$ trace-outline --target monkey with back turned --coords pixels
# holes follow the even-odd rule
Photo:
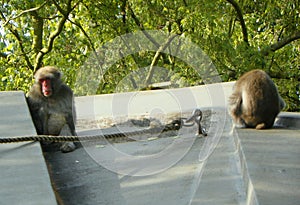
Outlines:
[[[285,103],[278,93],[278,91],[274,83],[267,73],[262,70],[256,69],[258,70],[253,70],[246,73],[240,77],[234,86],[233,92],[229,99],[229,112],[233,119],[235,123],[239,124],[245,127],[260,129],[266,129],[272,127],[275,119],[279,112],[285,107]]]
[[[74,107],[73,94],[72,90],[67,85],[62,82],[61,78],[61,74],[59,70],[55,67],[51,66],[48,66],[38,69],[34,76],[35,78],[35,83],[31,88],[27,95],[27,100],[32,118],[38,134],[47,135],[66,135],[66,134],[74,136],[76,135],[75,129],[75,125],[74,121],[76,116]],[[69,152],[75,150],[76,146],[73,142],[63,142],[60,148],[62,152]],[[60,132],[64,132],[63,134]]]

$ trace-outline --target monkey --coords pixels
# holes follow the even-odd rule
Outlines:
[[[285,107],[285,103],[279,94],[277,88],[274,83],[270,77],[265,71],[258,69],[247,72],[238,79],[233,88],[233,92],[229,99],[229,113],[233,119],[235,123],[247,128],[266,129],[273,127],[274,122],[276,117],[281,110]]]
[[[34,76],[35,82],[27,94],[26,97],[29,108],[38,135],[69,135],[76,136],[75,125],[74,121],[76,117],[76,113],[74,108],[74,104],[73,93],[70,87],[63,83],[61,79],[61,73],[56,67],[52,66],[46,66],[37,70]],[[60,149],[63,152],[70,152],[76,149],[76,145],[72,142],[65,142],[61,144]]]

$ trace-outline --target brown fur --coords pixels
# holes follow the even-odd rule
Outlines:
[[[229,112],[233,119],[235,123],[242,125],[246,127],[254,128],[259,129],[271,128],[278,113],[284,108],[285,104],[283,100],[279,95],[277,89],[275,85],[269,76],[264,71],[256,69],[258,70],[253,70],[242,75],[235,84],[233,92],[229,99]]]
[[[69,127],[69,135],[76,135],[74,119],[75,119],[75,112],[73,98],[73,93],[71,89],[65,84],[61,80],[61,74],[58,69],[52,66],[46,66],[38,70],[35,75],[35,83],[30,90],[27,95],[27,100],[34,124],[36,128],[38,134],[53,135],[61,135],[62,128],[66,125]],[[50,79],[50,87],[51,93],[49,96],[45,96],[42,91],[42,86],[40,81],[44,79]],[[75,149],[75,145],[71,142],[65,142],[61,147],[61,151],[66,152],[72,151]]]

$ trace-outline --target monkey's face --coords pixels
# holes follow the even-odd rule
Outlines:
[[[55,67],[51,66],[45,66],[47,67],[40,68],[35,74],[36,83],[40,84],[39,85],[41,94],[45,97],[50,97],[54,95],[56,95],[57,89],[58,91],[60,87],[62,82],[61,81],[61,74]]]
[[[46,97],[50,97],[53,93],[52,84],[52,82],[50,78],[47,78],[43,79],[39,79],[39,84],[40,82],[42,94]]]

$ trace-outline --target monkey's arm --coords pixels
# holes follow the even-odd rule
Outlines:
[[[73,118],[73,117],[68,115],[67,119],[67,123],[70,129],[72,135],[75,136],[77,135],[75,129],[75,124]]]
[[[63,90],[65,90],[61,93],[65,93],[66,107],[66,121],[70,129],[72,135],[75,136],[77,135],[75,129],[76,113],[74,103],[74,99],[72,90],[67,86],[63,84],[62,87]]]
[[[30,91],[27,95],[26,98],[27,102],[30,112],[31,116],[37,132],[37,134],[47,134],[45,128],[45,121],[46,117],[44,112],[43,109],[41,111],[42,106],[41,102],[35,99],[37,99],[36,93]]]
[[[77,135],[75,129],[76,113],[74,104],[74,100],[73,93],[70,101],[72,102],[70,102],[71,106],[70,110],[71,110],[68,115],[67,120],[67,122],[70,128],[72,135],[75,136]]]

